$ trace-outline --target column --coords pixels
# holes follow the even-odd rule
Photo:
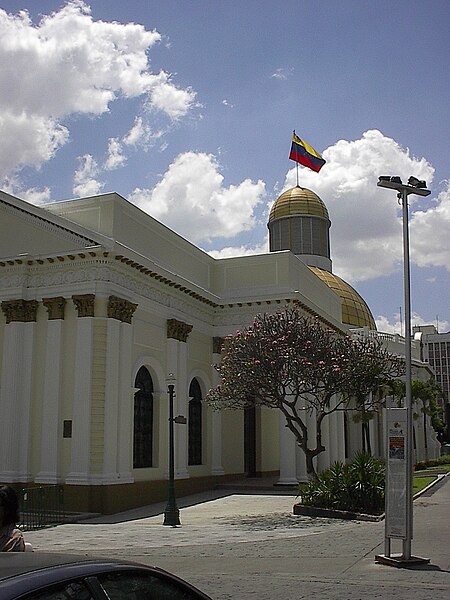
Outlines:
[[[174,402],[174,412],[175,416],[180,415],[187,416],[188,410],[187,354],[187,348],[186,344],[189,333],[192,331],[192,326],[175,319],[167,319],[167,361],[168,373],[173,373],[176,379],[175,395]],[[188,429],[186,425],[182,425],[174,424],[175,463],[175,478],[188,478],[189,474],[187,469],[188,449]]]
[[[221,411],[215,410],[212,413],[212,421],[211,440],[212,444],[211,469],[211,475],[224,475],[224,469],[222,465],[222,416]],[[213,352],[212,356],[213,360],[213,364],[220,364],[221,352],[223,342],[223,338],[219,337],[213,337]],[[213,366],[212,371],[212,384],[214,388],[219,384],[220,380],[219,374]]]
[[[104,421],[104,448],[103,471],[102,477],[103,483],[125,483],[134,481],[131,473],[132,465],[132,431],[133,397],[130,378],[131,372],[132,324],[132,316],[138,305],[111,295],[108,300],[107,350]]]
[[[89,484],[90,474],[90,446],[91,424],[92,374],[93,342],[93,324],[95,295],[91,294],[71,296],[78,314],[75,347],[75,380],[72,417],[73,423],[72,429],[71,462],[71,467],[65,483],[72,484]]]
[[[47,336],[46,340],[43,399],[41,445],[40,470],[35,479],[36,483],[58,483],[60,479],[58,463],[60,451],[60,439],[61,435],[60,412],[61,385],[63,354],[62,349],[64,312],[66,301],[65,297],[55,297],[51,298],[44,298],[42,301],[48,312]]]
[[[344,410],[339,410],[335,413],[336,415],[336,421],[337,443],[337,460],[341,461],[341,462],[345,463],[345,451],[344,414]]]
[[[338,425],[338,412],[336,411],[331,413],[328,417],[325,418],[329,420],[329,442],[328,440],[329,448],[329,464],[331,465],[335,462],[340,460],[339,455],[339,445],[338,440],[340,433]],[[336,402],[334,398],[330,401],[332,402],[331,408],[335,408]]]
[[[277,485],[295,485],[298,483],[296,473],[297,473],[296,460],[296,439],[294,435],[286,425],[286,420],[283,414],[280,412],[279,417],[280,463],[280,476]]]
[[[34,323],[36,322],[38,302],[34,300],[27,301],[20,299],[1,302],[1,307],[6,317],[6,325],[4,334],[0,398],[0,480],[7,482],[27,482],[31,480],[31,475],[29,471],[29,453],[31,442],[31,431],[30,426],[32,394],[33,353]]]
[[[321,453],[317,456],[317,467],[318,473],[330,467],[330,442],[331,444],[330,435],[330,414],[322,420],[321,429],[322,440],[322,444],[325,448],[325,451]]]

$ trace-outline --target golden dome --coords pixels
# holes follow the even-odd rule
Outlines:
[[[367,326],[372,330],[376,330],[376,325],[370,309],[362,297],[347,283],[336,275],[316,267],[309,267],[325,284],[341,298],[342,302],[342,323],[356,327],[362,327]]]
[[[295,215],[317,216],[329,220],[328,210],[322,200],[312,191],[308,189],[297,186],[287,190],[281,194],[272,206],[269,217],[269,223],[273,220],[284,217]]]

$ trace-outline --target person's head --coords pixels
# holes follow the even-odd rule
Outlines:
[[[4,526],[12,524],[16,524],[19,520],[19,505],[17,495],[15,491],[12,487],[3,484],[0,488],[0,525]]]

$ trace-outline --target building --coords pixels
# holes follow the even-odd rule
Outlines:
[[[115,193],[35,206],[0,191],[0,481],[23,485],[62,484],[68,510],[110,513],[166,498],[168,468],[168,376],[175,379],[175,414],[187,417],[187,425],[175,424],[175,474],[178,495],[211,488],[218,482],[241,475],[274,474],[281,484],[302,480],[306,474],[304,458],[277,412],[268,410],[212,412],[202,401],[208,390],[219,382],[213,364],[219,362],[222,338],[251,322],[257,312],[277,311],[295,302],[301,311],[342,332],[375,330],[369,307],[353,288],[332,273],[328,233],[330,222],[325,204],[311,191],[296,187],[283,193],[273,206],[269,218],[270,253],[216,260]],[[327,451],[318,457],[319,470],[338,460],[346,460],[361,447],[360,425],[346,424],[341,413],[331,415],[326,431]],[[383,424],[381,419],[371,424],[376,452],[384,452]]]
[[[443,392],[442,404],[444,409],[444,418],[448,427],[450,423],[450,332],[440,333],[434,325],[427,325],[423,326],[413,326],[413,333],[415,342],[421,346],[423,360],[429,363],[432,368],[436,380]],[[447,440],[450,441],[450,431],[447,429]]]

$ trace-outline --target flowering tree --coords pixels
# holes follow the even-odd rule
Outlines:
[[[286,425],[295,435],[297,443],[305,453],[308,477],[316,478],[313,459],[325,450],[322,437],[322,425],[325,418],[333,412],[351,407],[369,412],[378,410],[382,401],[379,390],[388,381],[402,374],[403,364],[399,359],[388,354],[377,341],[364,338],[353,339],[322,326],[318,320],[304,317],[295,308],[278,313],[258,315],[246,330],[226,338],[221,363],[216,367],[221,376],[221,384],[208,393],[206,400],[214,409],[235,408],[246,408],[259,405],[281,410],[286,420]],[[310,436],[305,418],[306,414],[315,419],[316,429],[314,440]]]

